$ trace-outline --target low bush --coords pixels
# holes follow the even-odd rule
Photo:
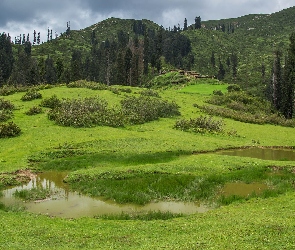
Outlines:
[[[10,122],[6,124],[0,124],[0,138],[10,137],[14,137],[19,135],[21,133],[21,129],[14,123],[12,122]]]
[[[41,107],[37,106],[35,106],[31,107],[27,112],[24,113],[27,115],[34,115],[38,114],[43,113],[43,111]]]
[[[145,89],[147,90],[143,90],[139,93],[143,96],[149,96],[156,97],[160,97],[159,93],[157,91],[150,89]]]
[[[135,97],[128,97],[121,101],[122,109],[123,114],[125,115],[130,124],[140,124],[151,121],[159,119],[159,118],[177,116],[175,115],[180,115],[179,107],[175,102],[169,103],[168,101],[157,98],[154,98],[142,96],[137,98]]]
[[[4,122],[12,118],[12,114],[13,115],[11,111],[9,110],[0,110],[0,122]]]
[[[123,116],[120,110],[116,109],[108,109],[108,105],[107,102],[97,97],[96,98],[92,97],[93,98],[77,99],[69,100],[71,99],[65,99],[61,101],[60,105],[52,109],[48,114],[49,119],[54,121],[58,124],[63,126],[84,127],[90,127],[98,125],[101,125],[117,127],[124,125],[124,121]]]
[[[229,118],[234,120],[248,123],[259,124],[268,124],[279,125],[287,127],[295,127],[295,119],[290,119],[288,120],[278,114],[273,114],[269,115],[261,113],[254,114],[238,111],[223,107],[219,107],[208,105],[204,105],[202,106],[198,106],[198,109],[199,108],[205,112],[210,115],[215,115],[220,116],[225,118]]]
[[[42,99],[42,94],[35,90],[30,90],[23,96],[22,96],[21,100],[24,101],[29,101],[37,99]]]
[[[58,98],[56,95],[54,95],[49,98],[43,99],[40,105],[41,107],[45,107],[53,109],[59,107],[61,104],[61,100],[59,99]]]
[[[94,90],[107,90],[108,88],[108,86],[104,84],[90,81],[82,80],[77,80],[79,81],[72,82],[68,84],[67,83],[67,87],[72,88],[88,88]]]
[[[224,132],[224,124],[223,120],[216,120],[211,116],[201,116],[194,119],[185,120],[185,119],[177,121],[175,125],[174,126],[175,129],[178,129],[184,131],[190,131],[198,133],[207,133],[205,132],[214,133],[220,133]]]
[[[0,110],[13,110],[14,108],[13,102],[12,104],[10,101],[9,101],[2,98],[0,100]]]

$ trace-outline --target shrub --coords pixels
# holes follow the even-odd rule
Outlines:
[[[223,92],[220,90],[214,90],[213,93],[213,95],[223,96]]]
[[[27,115],[34,115],[39,114],[43,112],[42,108],[37,106],[35,106],[31,107],[27,112],[24,113]]]
[[[156,97],[160,97],[158,92],[151,89],[147,89],[142,91],[139,93],[143,96],[149,96]]]
[[[0,138],[10,137],[14,137],[19,135],[21,131],[21,130],[15,123],[11,122],[7,123],[9,124],[0,124]]]
[[[84,99],[75,99],[71,100],[67,99],[62,100],[60,105],[51,110],[48,115],[49,119],[54,120],[57,124],[65,126],[82,127],[90,127],[98,125],[103,125],[117,127],[124,125],[124,120],[122,112],[118,109],[107,109],[107,102],[101,99],[97,98],[86,98]]]
[[[13,113],[12,115],[12,111],[14,108],[14,106],[10,101],[2,99],[0,99],[0,122],[4,122],[8,120],[12,117]]]
[[[42,94],[34,90],[30,90],[20,99],[23,101],[29,101],[37,99],[42,99]]]
[[[5,85],[1,88],[0,89],[0,96],[7,96],[15,93],[16,91],[17,93],[17,89],[12,85]]]
[[[0,100],[0,110],[12,110],[14,109],[14,105],[9,101],[2,98]]]
[[[137,98],[135,97],[130,97],[125,99],[121,101],[122,109],[123,113],[131,124],[140,124],[151,121],[156,120],[162,117],[171,117],[176,115],[180,115],[179,107],[175,102],[170,103],[165,100],[162,100],[158,98],[154,98],[142,96]]]
[[[185,120],[185,119],[177,121],[175,125],[174,124],[174,128],[184,131],[190,131],[198,133],[203,133],[207,132],[214,133],[220,133],[224,132],[224,124],[223,120],[214,120],[212,116],[201,116],[194,119]]]
[[[56,97],[58,96],[54,95],[49,98],[47,98],[43,100],[42,101],[40,105],[41,107],[45,107],[53,109],[60,106],[61,104],[61,100]]]
[[[9,110],[0,110],[0,122],[4,122],[12,118],[12,112]]]
[[[84,80],[77,80],[79,81],[72,82],[68,84],[67,83],[67,87],[72,88],[88,88],[94,90],[107,90],[108,88],[108,86],[104,84],[90,81],[91,82]]]
[[[236,84],[231,84],[233,85],[229,85],[227,88],[228,92],[241,91],[241,87],[240,86]]]

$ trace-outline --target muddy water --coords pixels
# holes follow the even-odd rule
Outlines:
[[[144,206],[142,206],[131,204],[118,204],[114,202],[104,201],[103,199],[93,198],[70,191],[68,185],[63,182],[63,180],[67,173],[53,172],[47,172],[38,175],[35,179],[31,180],[28,184],[9,189],[3,191],[3,197],[0,197],[0,201],[6,205],[20,204],[25,206],[29,212],[45,214],[52,216],[67,218],[89,217],[97,215],[129,213],[129,214],[136,213],[153,211],[157,211],[188,214],[207,212],[209,208],[202,204],[178,202],[160,202],[150,203]],[[30,189],[35,187],[44,188],[48,188],[53,191],[53,195],[49,199],[42,201],[24,202],[14,197],[13,194],[16,190]]]
[[[245,197],[246,197],[252,194],[252,193],[256,193],[257,195],[261,194],[264,190],[268,189],[268,187],[266,184],[260,183],[250,183],[250,184],[239,182],[235,182],[237,183],[226,183],[222,189],[220,193],[226,197],[228,196],[235,195]]]
[[[261,159],[266,160],[290,161],[295,161],[295,150],[288,149],[284,149],[264,148],[248,148],[246,149],[242,149],[228,150],[216,152],[218,154],[233,156],[248,157]]]

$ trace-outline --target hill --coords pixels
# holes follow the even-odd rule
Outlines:
[[[200,29],[194,29],[192,24],[188,30],[175,30],[169,31],[149,20],[127,20],[116,18],[110,18],[81,30],[73,30],[66,32],[56,39],[38,46],[32,46],[31,56],[39,61],[30,63],[39,67],[33,69],[29,68],[26,72],[38,71],[35,75],[40,73],[40,80],[36,81],[51,83],[56,81],[67,82],[82,79],[87,79],[110,84],[126,84],[141,85],[163,69],[182,68],[189,70],[194,70],[204,75],[215,76],[219,79],[231,83],[236,83],[256,94],[263,95],[269,82],[275,50],[280,50],[284,54],[289,43],[289,36],[294,31],[295,15],[295,6],[270,15],[260,14],[252,14],[241,17],[228,19],[204,21]],[[59,70],[58,75],[47,76],[45,61],[48,56],[52,59],[50,74],[54,72]],[[35,82],[32,80],[21,80],[20,82]],[[14,49],[17,58],[18,44]],[[73,51],[76,51],[76,59],[73,59]],[[78,75],[73,77],[78,71]],[[19,78],[14,76],[14,80]]]

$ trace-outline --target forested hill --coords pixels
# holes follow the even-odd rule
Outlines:
[[[256,89],[257,85],[261,88],[269,81],[271,68],[274,58],[274,50],[280,50],[284,55],[289,44],[289,38],[291,33],[295,31],[295,6],[273,14],[253,14],[237,18],[206,21],[202,22],[202,29],[196,30],[189,30],[185,33],[191,40],[195,58],[195,69],[201,72],[211,74],[218,74],[220,65],[220,61],[226,72],[224,77],[228,81],[235,81],[242,84],[246,87],[250,88],[252,87]],[[233,55],[236,55],[238,60],[237,73],[236,77],[233,76],[233,63],[231,59]]]
[[[80,78],[111,84],[120,84],[137,85],[163,69],[172,68],[181,68],[189,70],[194,70],[204,75],[213,75],[224,81],[237,83],[246,88],[262,92],[269,79],[274,57],[274,50],[280,50],[285,55],[289,42],[289,36],[295,29],[295,6],[272,14],[253,14],[235,18],[219,20],[201,21],[199,28],[193,20],[187,20],[192,24],[185,27],[177,27],[166,29],[149,20],[129,20],[114,18],[110,18],[81,30],[68,30],[55,39],[42,44],[33,46],[26,42],[22,45],[13,45],[14,59],[13,68],[10,59],[9,66],[2,66],[2,72],[5,72],[1,84],[7,83],[18,84],[33,84],[41,82],[51,83],[76,80]],[[24,61],[28,61],[25,66],[20,63]]]

